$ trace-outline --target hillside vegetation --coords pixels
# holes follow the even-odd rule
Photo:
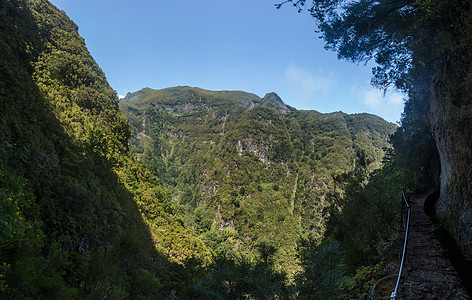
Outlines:
[[[286,105],[274,92],[261,97],[246,92],[216,92],[187,87],[178,87],[161,90],[144,89],[130,94],[121,102],[88,51],[76,25],[62,12],[45,0],[0,0],[0,299],[176,299],[215,299],[358,298],[364,296],[385,269],[385,257],[397,238],[399,191],[409,179],[410,187],[438,171],[436,151],[423,151],[433,143],[425,123],[407,109],[400,129],[376,116],[365,114],[348,115],[341,112],[324,114],[314,111],[301,111]],[[386,140],[395,131],[391,138],[394,148]]]
[[[62,12],[45,0],[0,1],[0,186],[0,299],[21,298],[113,298],[165,297],[172,289],[180,289],[186,275],[183,266],[186,261],[195,260],[204,264],[209,258],[207,247],[185,225],[178,213],[171,207],[169,199],[154,177],[133,158],[128,148],[129,125],[119,110],[117,94],[109,85],[104,75],[87,50],[75,24]]]
[[[385,90],[393,87],[401,91],[407,96],[402,127],[411,134],[409,142],[419,141],[421,145],[412,160],[423,161],[436,152],[436,160],[430,164],[425,173],[436,183],[435,187],[440,191],[435,210],[439,217],[441,225],[445,227],[466,257],[472,258],[472,148],[471,144],[472,136],[470,128],[472,119],[471,85],[472,63],[471,47],[472,9],[470,0],[405,1],[401,0],[360,1],[342,0],[338,1],[296,0],[286,0],[276,5],[280,9],[284,4],[309,13],[325,43],[325,48],[337,52],[338,58],[358,63],[376,63],[372,70],[372,84]],[[437,167],[439,172],[430,172]],[[404,142],[408,141],[408,137],[404,136]]]
[[[176,87],[160,90],[144,89],[127,95],[120,103],[121,109],[130,122],[132,134],[130,148],[133,153],[171,192],[173,205],[185,216],[185,220],[216,254],[232,257],[260,257],[260,247],[271,247],[274,251],[275,266],[280,270],[293,272],[298,269],[296,259],[298,240],[310,234],[319,240],[325,232],[326,221],[336,201],[343,193],[343,187],[336,182],[342,175],[355,170],[362,163],[368,173],[380,167],[388,137],[398,127],[374,115],[364,114],[349,115],[341,112],[325,114],[314,111],[301,111],[286,105],[275,93],[269,93],[262,98],[250,93],[231,91],[217,92],[188,87]]]

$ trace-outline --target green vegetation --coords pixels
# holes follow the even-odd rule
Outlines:
[[[276,298],[287,299],[295,295],[294,286],[287,283],[287,276],[284,272],[276,271],[274,269],[273,255],[276,249],[266,245],[261,245],[257,248],[262,258],[252,262],[244,258],[217,257],[214,264],[207,270],[205,275],[196,281],[190,290],[189,298],[208,299],[242,299],[246,298],[255,299],[268,299]]]
[[[276,294],[282,297],[329,299],[333,298],[348,299],[365,297],[375,283],[387,276],[386,267],[390,262],[396,245],[400,215],[401,189],[412,195],[415,189],[432,185],[438,173],[437,154],[424,124],[405,108],[402,127],[393,133],[396,127],[375,116],[365,114],[349,115],[342,113],[322,114],[315,111],[299,111],[286,106],[272,93],[260,100],[253,95],[240,92],[225,92],[219,106],[217,99],[224,94],[188,87],[177,87],[158,91],[147,89],[128,95],[119,106],[130,121],[132,133],[131,145],[133,152],[172,193],[172,205],[185,215],[185,221],[199,234],[215,255],[215,262],[196,276],[188,294],[205,298],[264,297],[254,291],[254,282],[249,282],[248,277],[259,278],[261,286],[279,286],[275,291],[265,290],[266,295]],[[261,246],[273,249],[269,256],[271,264],[263,264],[265,256],[260,251]],[[389,135],[394,148],[389,147],[386,139]]]
[[[375,284],[379,287],[388,280],[387,266],[395,262],[391,254],[396,244],[399,220],[400,189],[410,194],[434,187],[442,190],[438,209],[445,217],[446,223],[459,240],[470,232],[470,225],[458,221],[459,215],[470,216],[470,210],[464,207],[471,200],[458,190],[464,190],[467,185],[464,179],[460,184],[451,184],[451,174],[470,174],[463,166],[470,166],[470,135],[462,130],[452,118],[465,127],[470,119],[469,85],[457,85],[470,75],[470,56],[465,54],[470,46],[470,36],[466,28],[470,28],[470,4],[466,1],[350,1],[287,0],[282,1],[278,8],[289,1],[301,12],[306,8],[317,24],[328,49],[336,50],[340,58],[356,62],[374,61],[379,65],[373,69],[373,85],[386,89],[393,85],[409,95],[402,118],[402,126],[390,137],[393,147],[384,159],[383,166],[373,172],[369,172],[369,161],[360,150],[357,166],[353,171],[337,177],[336,183],[342,193],[333,194],[334,200],[323,243],[305,242],[303,253],[312,248],[312,253],[323,253],[326,242],[334,238],[340,242],[341,251],[331,251],[329,256],[332,260],[340,256],[350,277],[345,283],[338,282],[335,289],[329,289],[316,277],[309,278],[310,265],[318,262],[316,256],[303,263],[304,269],[301,274],[306,287],[316,286],[317,293],[327,292],[328,297],[364,299]],[[327,257],[322,262],[320,269],[331,264]],[[464,239],[466,248],[470,246],[470,240]],[[448,213],[449,207],[455,207],[455,211]],[[438,184],[440,171],[442,183]]]
[[[184,264],[192,259],[202,264],[209,263],[209,253],[203,242],[188,229],[179,215],[171,206],[166,193],[146,170],[134,160],[128,149],[129,126],[119,110],[116,93],[109,86],[103,73],[91,57],[77,31],[77,26],[46,0],[16,1],[0,2],[0,71],[0,298],[114,298],[165,297],[174,289],[181,292],[186,274]]]
[[[270,93],[261,99],[255,95],[241,92],[215,92],[189,87],[176,87],[162,90],[145,89],[128,95],[120,104],[121,109],[130,122],[132,133],[130,145],[132,152],[172,193],[172,204],[184,214],[186,223],[193,227],[215,254],[226,257],[241,257],[242,261],[259,258],[258,245],[267,245],[277,250],[274,254],[274,268],[293,274],[299,270],[297,259],[297,241],[311,234],[319,241],[325,232],[326,222],[335,199],[332,195],[342,193],[344,188],[336,184],[336,178],[355,169],[356,153],[361,152],[370,163],[366,172],[379,168],[384,152],[383,148],[388,147],[387,138],[397,127],[375,116],[366,114],[348,115],[341,112],[322,114],[315,111],[299,111],[285,105],[276,94]]]
[[[326,42],[326,47],[337,52],[339,58],[355,62],[367,62],[372,59],[378,65],[373,68],[372,84],[384,89],[394,87],[405,92],[408,98],[405,110],[405,129],[415,137],[408,142],[420,142],[422,146],[421,150],[439,158],[441,165],[440,172],[441,183],[438,187],[440,194],[436,210],[443,223],[465,253],[472,253],[472,197],[470,192],[472,156],[471,145],[472,133],[469,129],[472,118],[471,86],[469,78],[472,73],[472,58],[470,50],[472,43],[470,32],[472,24],[472,9],[468,0],[438,1],[421,0],[415,1],[391,0],[369,1],[287,0],[276,6],[280,7],[287,2],[298,8],[300,12],[306,9],[314,19],[322,37]],[[436,164],[431,164],[422,176],[436,173]],[[411,152],[421,161],[427,157],[418,152]],[[429,138],[420,138],[421,134]],[[439,156],[435,154],[437,148]]]
[[[400,190],[405,189],[411,194],[414,188],[436,185],[440,169],[434,140],[416,101],[407,103],[400,128],[375,116],[366,114],[350,115],[339,112],[324,114],[314,111],[299,111],[284,104],[274,92],[262,98],[245,92],[215,92],[189,87],[177,87],[157,91],[147,88],[129,95],[121,103],[87,50],[75,24],[46,0],[12,0],[0,2],[0,210],[0,298],[76,298],[149,299],[174,297],[214,299],[273,298],[353,299],[365,297],[374,283],[386,275],[386,265],[396,240],[399,216]],[[455,183],[467,182],[466,177],[458,176]],[[388,79],[401,79],[397,72]],[[393,148],[386,142],[389,135]]]

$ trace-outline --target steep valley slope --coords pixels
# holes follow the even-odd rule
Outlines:
[[[88,51],[76,25],[63,13],[46,0],[11,0],[0,3],[0,298],[59,299],[162,299],[184,295],[198,271],[205,268],[217,254],[256,256],[258,248],[275,251],[276,265],[285,270],[294,268],[296,245],[299,236],[323,234],[325,217],[341,190],[337,184],[343,174],[359,166],[378,167],[389,135],[397,127],[375,116],[365,114],[349,115],[339,112],[325,115],[314,111],[299,111],[284,104],[276,94],[270,93],[263,98],[244,92],[212,92],[195,88],[181,87],[157,91],[146,89],[130,94],[121,103],[102,71]]]
[[[129,125],[118,108],[118,97],[107,81],[104,74],[88,51],[76,25],[61,11],[45,0],[14,0],[0,2],[0,299],[113,299],[164,298],[174,290],[180,291],[185,277],[184,263],[189,257],[204,264],[211,254],[202,241],[187,228],[178,213],[172,209],[164,191],[157,182],[133,157],[128,149]]]
[[[380,166],[389,135],[398,127],[374,115],[364,114],[349,115],[341,112],[325,114],[314,111],[298,110],[287,105],[274,93],[269,93],[262,98],[253,94],[237,91],[211,91],[189,87],[176,87],[160,90],[144,89],[127,95],[120,103],[120,108],[131,124],[132,136],[129,146],[136,158],[143,162],[171,193],[173,205],[185,215],[185,220],[214,252],[229,255],[257,256],[257,248],[269,246],[279,250],[275,253],[277,267],[293,270],[298,238],[310,234],[320,238],[323,234],[329,210],[335,205],[336,196],[343,192],[336,184],[342,175],[360,166],[366,166],[371,170]]]

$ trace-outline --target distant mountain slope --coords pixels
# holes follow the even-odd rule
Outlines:
[[[376,116],[367,114],[348,115],[341,112],[324,114],[314,111],[300,111],[288,106],[273,92],[262,98],[245,92],[216,92],[188,87],[175,87],[161,90],[144,89],[127,95],[120,103],[120,108],[131,123],[132,136],[130,147],[135,156],[151,169],[172,192],[173,204],[186,214],[186,219],[214,250],[256,255],[258,245],[267,244],[279,250],[276,255],[278,265],[285,268],[293,268],[296,243],[299,237],[310,232],[318,236],[323,234],[327,210],[331,202],[330,195],[336,192],[333,178],[353,169],[359,158],[372,169],[380,166],[384,147],[388,147],[387,138],[398,127]]]
[[[99,67],[88,52],[75,24],[61,11],[45,0],[14,0],[0,2],[0,299],[31,299],[166,298],[172,290],[182,291],[185,276],[183,263],[190,259],[205,263],[210,254],[204,244],[186,227],[178,213],[172,209],[164,191],[157,182],[132,156],[128,148],[129,126],[118,108],[118,98]]]

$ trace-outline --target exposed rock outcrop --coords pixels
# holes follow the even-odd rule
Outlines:
[[[437,206],[437,212],[450,232],[456,239],[466,253],[471,251],[472,237],[472,151],[471,147],[472,135],[470,128],[472,121],[472,105],[467,101],[459,103],[441,95],[433,93],[430,99],[427,115],[429,125],[437,146],[441,164],[441,179],[440,196]],[[464,90],[461,94],[456,96],[455,99],[468,99],[467,92]]]
[[[282,100],[276,93],[272,92],[267,94],[262,98],[261,102],[263,106],[269,107],[275,109],[277,112],[282,113],[289,113],[292,108],[286,105]]]

